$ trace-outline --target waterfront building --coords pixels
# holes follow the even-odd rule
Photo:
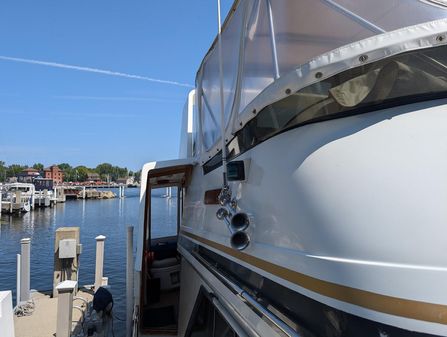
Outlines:
[[[64,174],[62,170],[56,165],[53,165],[49,167],[44,169],[44,178],[51,179],[52,179],[55,184],[58,184],[63,182]]]
[[[100,175],[97,173],[88,173],[87,176],[87,181],[96,182],[101,181]]]
[[[33,180],[33,182],[35,186],[35,190],[39,191],[47,189],[48,190],[52,190],[54,185],[54,183],[53,179],[48,178],[44,178],[38,177]]]
[[[14,183],[18,182],[18,178],[16,177],[7,177],[6,179],[6,183]]]
[[[125,177],[116,179],[116,182],[117,184],[130,185],[134,184],[134,177],[132,176],[127,176],[129,177]]]
[[[40,172],[37,170],[33,168],[27,168],[18,173],[17,177],[17,181],[19,182],[28,183],[32,183],[35,178],[40,177]]]

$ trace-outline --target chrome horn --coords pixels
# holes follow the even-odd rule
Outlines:
[[[233,248],[239,250],[243,250],[248,246],[250,242],[250,238],[248,234],[244,231],[235,231],[231,236],[230,242],[232,247]]]
[[[246,229],[250,226],[251,222],[250,217],[247,213],[236,211],[238,204],[235,198],[232,199],[232,194],[228,185],[223,187],[218,197],[218,201],[221,206],[216,213],[216,217],[220,220],[225,222],[231,234],[230,243],[232,248],[239,250],[243,250],[248,247],[250,240],[250,236],[246,233]]]
[[[248,247],[250,241],[250,237],[245,230],[249,227],[250,223],[250,217],[247,213],[239,212],[231,216],[229,228],[232,233],[230,241],[232,248],[239,250],[243,250]]]
[[[243,231],[247,229],[250,224],[250,220],[248,214],[242,212],[238,212],[231,217],[230,224],[233,231]]]

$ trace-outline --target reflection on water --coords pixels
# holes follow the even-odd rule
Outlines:
[[[53,265],[54,234],[57,227],[72,226],[79,226],[83,248],[83,252],[80,258],[79,280],[81,285],[94,283],[95,243],[95,237],[101,234],[106,236],[105,247],[104,276],[108,277],[115,303],[114,308],[115,314],[121,318],[125,317],[125,293],[126,233],[128,224],[137,227],[139,200],[139,189],[126,189],[126,198],[122,199],[87,200],[69,200],[63,204],[59,204],[52,208],[43,208],[19,215],[11,216],[2,214],[0,220],[0,290],[12,290],[15,296],[16,278],[16,254],[20,253],[20,239],[27,237],[31,237],[31,285],[32,289],[47,290],[52,289]],[[157,236],[163,236],[169,233],[176,224],[176,195],[170,199],[162,197],[162,193],[155,192],[152,197],[152,218]],[[115,337],[124,336],[124,322],[115,321]],[[135,235],[139,232],[135,230]]]

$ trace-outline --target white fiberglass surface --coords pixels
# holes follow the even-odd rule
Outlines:
[[[242,113],[249,103],[277,78],[283,76],[303,64],[324,53],[371,36],[409,26],[447,17],[447,8],[432,1],[408,0],[240,0],[234,8],[226,22],[222,35],[223,49],[224,84],[225,105],[224,112],[227,124],[231,114],[234,119],[238,113]],[[220,117],[218,55],[217,43],[215,43],[201,65],[197,81],[204,95],[201,99],[201,113],[203,121],[203,136],[206,148],[210,149],[220,137]]]

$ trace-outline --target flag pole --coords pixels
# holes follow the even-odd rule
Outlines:
[[[218,20],[218,51],[219,69],[220,91],[220,102],[221,136],[221,147],[222,155],[223,177],[223,188],[226,188],[228,186],[227,181],[227,159],[225,135],[225,127],[224,104],[224,99],[223,76],[223,69],[222,50],[221,27],[221,1],[217,0]]]

